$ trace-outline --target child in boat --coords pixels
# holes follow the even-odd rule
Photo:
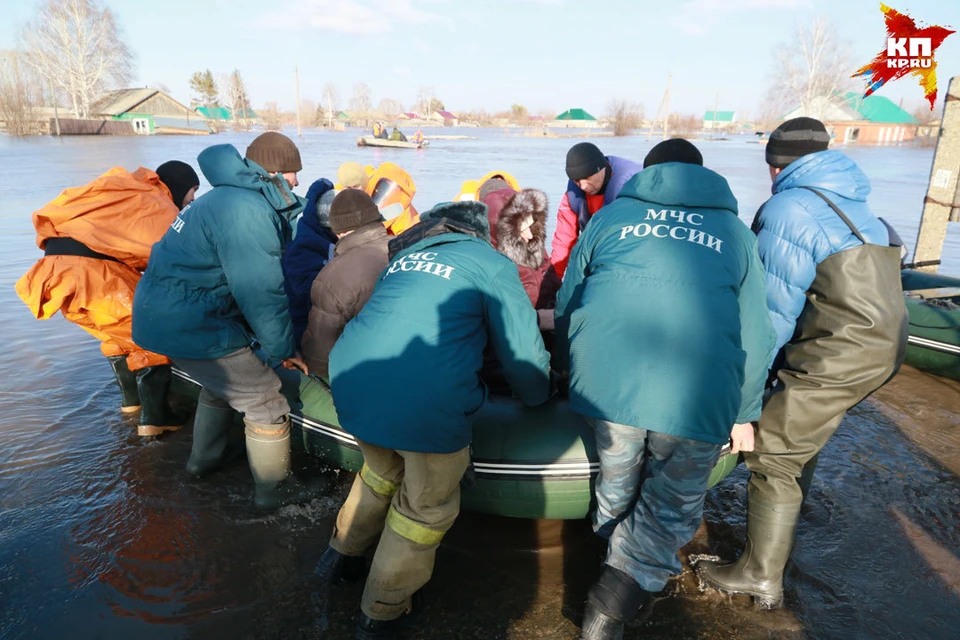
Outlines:
[[[700,523],[707,482],[725,443],[732,438],[735,451],[752,448],[753,428],[750,422],[758,418],[775,336],[766,309],[765,275],[753,235],[737,217],[737,203],[725,179],[702,166],[702,156],[691,143],[677,138],[655,146],[644,161],[644,169],[624,185],[617,200],[600,211],[585,229],[573,251],[557,300],[555,361],[570,374],[570,405],[594,427],[600,463],[593,530],[609,541],[604,569],[589,593],[581,634],[581,640],[621,639],[624,626],[651,605],[651,599],[681,567],[677,552],[691,540]]]

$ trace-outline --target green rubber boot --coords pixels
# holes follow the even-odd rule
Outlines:
[[[242,446],[233,444],[230,435],[236,413],[226,402],[209,393],[206,389],[201,389],[194,420],[193,435],[193,443],[190,457],[186,465],[187,472],[196,479],[223,468],[227,464],[241,455],[243,451]]]
[[[264,511],[271,511],[290,504],[301,504],[317,497],[331,485],[328,479],[317,479],[317,483],[303,484],[290,473],[290,449],[289,416],[282,424],[260,424],[244,419],[247,457],[255,483],[255,506]]]
[[[169,364],[143,368],[136,372],[138,390],[142,405],[138,430],[138,435],[144,437],[160,435],[165,432],[178,430],[183,427],[187,420],[187,416],[173,410],[168,403],[167,398],[172,379],[172,372]]]
[[[129,370],[126,360],[126,356],[111,356],[107,358],[122,393],[121,408],[122,413],[132,413],[140,410],[141,406],[138,390],[136,374]]]
[[[769,504],[750,498],[748,509],[747,536],[744,551],[735,563],[727,564],[711,560],[702,560],[697,565],[697,574],[701,583],[728,594],[745,594],[751,596],[760,608],[775,608],[781,605],[783,594],[783,573],[792,548],[800,512],[800,504],[786,505],[773,503]]]

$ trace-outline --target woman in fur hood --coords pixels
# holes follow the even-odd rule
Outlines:
[[[495,248],[508,257],[517,265],[521,281],[536,310],[554,308],[556,294],[560,283],[549,269],[550,263],[545,247],[548,201],[545,192],[535,189],[524,189],[518,192],[509,187],[503,180],[500,185],[495,178],[481,188],[480,200],[488,207],[492,242]]]

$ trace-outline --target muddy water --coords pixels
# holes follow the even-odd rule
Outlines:
[[[12,291],[13,283],[37,257],[28,215],[65,186],[85,182],[114,164],[155,166],[172,157],[192,161],[205,144],[230,141],[243,147],[251,137],[230,135],[207,139],[118,139],[0,141],[0,320],[7,346],[0,372],[0,638],[350,638],[362,586],[346,585],[325,598],[315,592],[311,576],[350,478],[343,476],[329,496],[264,518],[251,510],[252,481],[243,462],[202,483],[188,482],[182,469],[191,448],[189,428],[159,441],[138,440],[134,421],[118,414],[119,393],[93,339],[61,319],[35,322]],[[876,396],[851,412],[822,456],[788,573],[786,609],[759,613],[743,601],[699,592],[689,571],[669,586],[649,621],[627,631],[627,638],[955,638],[960,624],[960,386],[908,369]],[[585,591],[598,572],[603,550],[584,523],[516,521],[464,514],[443,544],[422,614],[408,634],[410,638],[575,638]],[[524,185],[544,187],[556,203],[567,141],[520,138],[471,129],[480,141],[438,141],[425,153],[358,151],[350,135],[310,134],[304,139],[304,181],[334,173],[340,160],[399,161],[415,175],[420,209],[455,194],[460,181],[498,167],[513,172]],[[874,180],[877,210],[912,238],[931,155],[928,149],[868,149],[852,151]],[[743,544],[745,473],[741,468],[708,496],[704,527],[684,553],[731,554]],[[769,191],[758,148],[743,141],[703,144],[706,162],[729,177],[747,219]],[[650,143],[634,139],[598,141],[614,153],[642,157]],[[946,272],[960,273],[960,242],[949,237]]]

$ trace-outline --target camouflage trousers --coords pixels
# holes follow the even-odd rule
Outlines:
[[[597,419],[587,419],[595,431],[600,470],[596,486],[597,508],[593,519],[595,532],[609,540],[606,564],[627,573],[645,590],[655,592],[662,590],[670,576],[682,571],[677,552],[692,539],[700,523],[709,476],[719,457],[721,445],[683,438]]]

